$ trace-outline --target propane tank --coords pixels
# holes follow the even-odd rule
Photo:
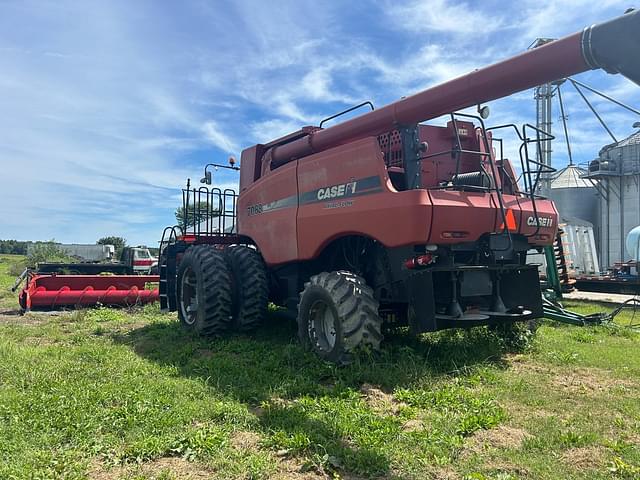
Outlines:
[[[640,262],[640,226],[637,226],[630,231],[627,236],[626,241],[626,248],[628,253],[631,257],[631,260],[635,262]]]

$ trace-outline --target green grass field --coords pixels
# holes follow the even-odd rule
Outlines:
[[[181,328],[174,315],[161,314],[156,305],[134,310],[96,309],[64,313],[16,315],[17,297],[8,291],[14,279],[6,272],[18,257],[0,256],[0,339],[0,479],[90,479],[265,478],[300,479],[338,478],[447,479],[583,479],[640,478],[640,334],[625,329],[608,327],[580,328],[544,322],[532,343],[518,352],[484,329],[442,332],[414,338],[400,331],[386,339],[383,352],[342,369],[322,362],[296,344],[294,322],[276,311],[253,337],[236,335],[216,340],[199,339]],[[574,303],[571,308],[585,312],[606,307]],[[630,322],[630,314],[622,314],[619,323]]]

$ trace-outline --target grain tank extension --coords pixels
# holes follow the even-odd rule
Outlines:
[[[546,168],[529,154],[546,135],[530,125],[486,127],[486,102],[597,67],[640,82],[640,13],[634,12],[592,27],[327,128],[309,125],[281,138],[247,148],[241,153],[240,192],[203,187],[183,189],[184,208],[191,220],[165,231],[160,262],[160,298],[163,309],[177,310],[183,325],[206,334],[221,334],[230,329],[246,331],[256,327],[265,315],[268,300],[297,311],[299,338],[323,358],[345,364],[358,347],[379,348],[383,321],[409,325],[414,332],[429,332],[446,328],[509,324],[543,315],[537,267],[526,265],[527,250],[550,246],[556,234],[558,215],[552,202],[536,194],[538,183]],[[511,134],[521,142],[519,159],[503,158],[500,137]],[[447,125],[438,126],[421,123],[447,114]],[[478,105],[479,116],[455,112]],[[211,211],[202,213],[202,204]]]

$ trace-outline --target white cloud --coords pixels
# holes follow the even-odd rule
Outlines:
[[[435,32],[478,37],[499,30],[504,27],[505,22],[496,8],[486,12],[476,8],[475,4],[445,0],[415,0],[404,4],[395,2],[388,7],[396,25],[417,32]]]
[[[227,153],[237,153],[239,149],[238,145],[228,136],[222,132],[216,122],[212,120],[208,120],[202,127],[208,140],[217,147]]]
[[[250,126],[251,137],[255,143],[263,143],[280,137],[297,130],[300,128],[300,124],[294,121],[279,119],[272,119],[253,123]]]

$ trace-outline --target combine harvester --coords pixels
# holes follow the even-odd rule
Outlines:
[[[640,12],[633,11],[608,22],[599,24],[328,128],[310,125],[276,140],[246,148],[241,157],[239,193],[204,187],[183,190],[184,209],[194,214],[191,228],[168,227],[161,243],[160,274],[160,307],[177,312],[183,325],[202,334],[217,335],[232,329],[249,332],[264,319],[268,300],[296,311],[300,340],[325,360],[346,364],[359,346],[376,350],[381,343],[383,322],[409,326],[416,333],[480,325],[506,326],[544,316],[537,266],[527,264],[527,251],[551,246],[556,235],[558,215],[553,202],[538,195],[538,184],[547,167],[528,156],[533,145],[545,139],[543,132],[529,125],[485,128],[488,109],[483,103],[598,67],[640,82]],[[520,140],[520,181],[510,161],[503,157],[495,134],[500,129],[517,134]],[[447,126],[433,126],[420,123],[448,114]],[[203,201],[217,214],[199,223]],[[461,109],[478,106],[478,115],[455,113]]]

